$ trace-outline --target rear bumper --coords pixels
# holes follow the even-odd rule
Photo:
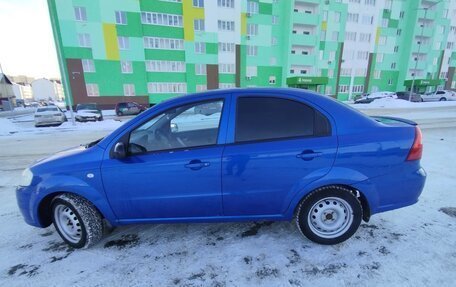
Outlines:
[[[422,192],[426,181],[426,173],[422,167],[419,167],[407,172],[393,173],[373,178],[367,180],[353,185],[357,189],[361,191],[366,197],[369,203],[371,214],[379,213],[415,204]]]

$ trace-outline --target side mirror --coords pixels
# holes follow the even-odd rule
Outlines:
[[[119,159],[125,158],[126,156],[126,149],[124,143],[120,142],[118,142],[114,147],[113,154],[112,154],[114,158]]]

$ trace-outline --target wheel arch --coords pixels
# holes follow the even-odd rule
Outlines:
[[[37,218],[40,223],[41,227],[49,227],[52,223],[52,213],[51,206],[54,199],[58,196],[62,194],[72,194],[83,198],[92,204],[102,217],[104,219],[108,220],[111,225],[113,223],[106,217],[104,211],[103,213],[103,208],[101,208],[95,203],[86,197],[80,194],[75,192],[62,191],[58,191],[54,192],[48,194],[40,200],[38,204],[37,211]]]
[[[302,201],[306,199],[308,195],[319,190],[323,189],[336,188],[338,187],[346,189],[353,193],[357,198],[360,201],[363,211],[362,219],[366,222],[370,221],[371,211],[369,202],[366,196],[363,192],[348,184],[344,183],[337,183],[333,184],[328,184],[324,185],[314,188],[308,192],[303,193],[298,199],[294,205],[292,211],[293,217],[295,217]]]

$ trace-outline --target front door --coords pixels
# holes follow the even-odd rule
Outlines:
[[[330,170],[335,158],[337,147],[337,137],[332,133],[330,122],[321,112],[305,104],[290,99],[260,96],[238,97],[236,107],[234,143],[226,146],[223,155],[222,174],[224,214],[228,216],[240,216],[259,215],[280,216],[286,211],[292,198],[301,188],[325,175]]]
[[[128,143],[130,155],[123,159],[109,159],[104,161],[102,167],[103,182],[111,205],[117,217],[122,221],[136,220],[171,219],[204,217],[221,215],[221,157],[223,150],[223,145],[219,145],[217,141],[222,114],[223,100],[208,101],[177,107],[156,116],[140,125],[130,133]],[[220,109],[204,114],[198,111],[208,103],[214,103]]]

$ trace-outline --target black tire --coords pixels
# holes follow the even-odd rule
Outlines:
[[[55,197],[52,202],[52,219],[55,227],[62,239],[70,246],[74,248],[87,248],[96,244],[103,238],[103,219],[101,215],[92,203],[83,198],[73,194],[62,194]],[[76,217],[80,228],[76,230],[80,233],[80,239],[76,242],[71,242],[66,236],[64,231],[60,230],[59,225],[56,218],[55,219],[56,208],[64,208],[68,208],[71,215]]]
[[[296,214],[296,221],[298,228],[302,234],[310,240],[317,243],[325,245],[331,245],[340,243],[351,237],[357,230],[361,222],[363,213],[362,206],[356,195],[346,188],[338,186],[328,186],[316,190],[311,193],[300,202]],[[332,235],[319,234],[319,233],[329,232],[329,230],[320,229],[316,226],[322,226],[313,221],[317,217],[314,215],[320,215],[321,210],[326,210],[330,215],[329,219],[326,214],[323,221],[332,220],[337,221],[337,215],[333,219],[334,213],[341,214],[342,209],[345,216],[339,233]],[[309,225],[309,220],[312,220],[312,225]],[[314,207],[318,203],[323,203],[318,206]],[[325,214],[321,214],[321,219]],[[321,207],[320,211],[317,210]],[[351,207],[351,213],[349,209]],[[347,217],[352,219],[347,219]]]
[[[117,111],[117,116],[123,116],[123,114],[120,110],[118,113]]]
[[[443,97],[438,100],[440,101],[444,101],[448,100],[444,97]]]

